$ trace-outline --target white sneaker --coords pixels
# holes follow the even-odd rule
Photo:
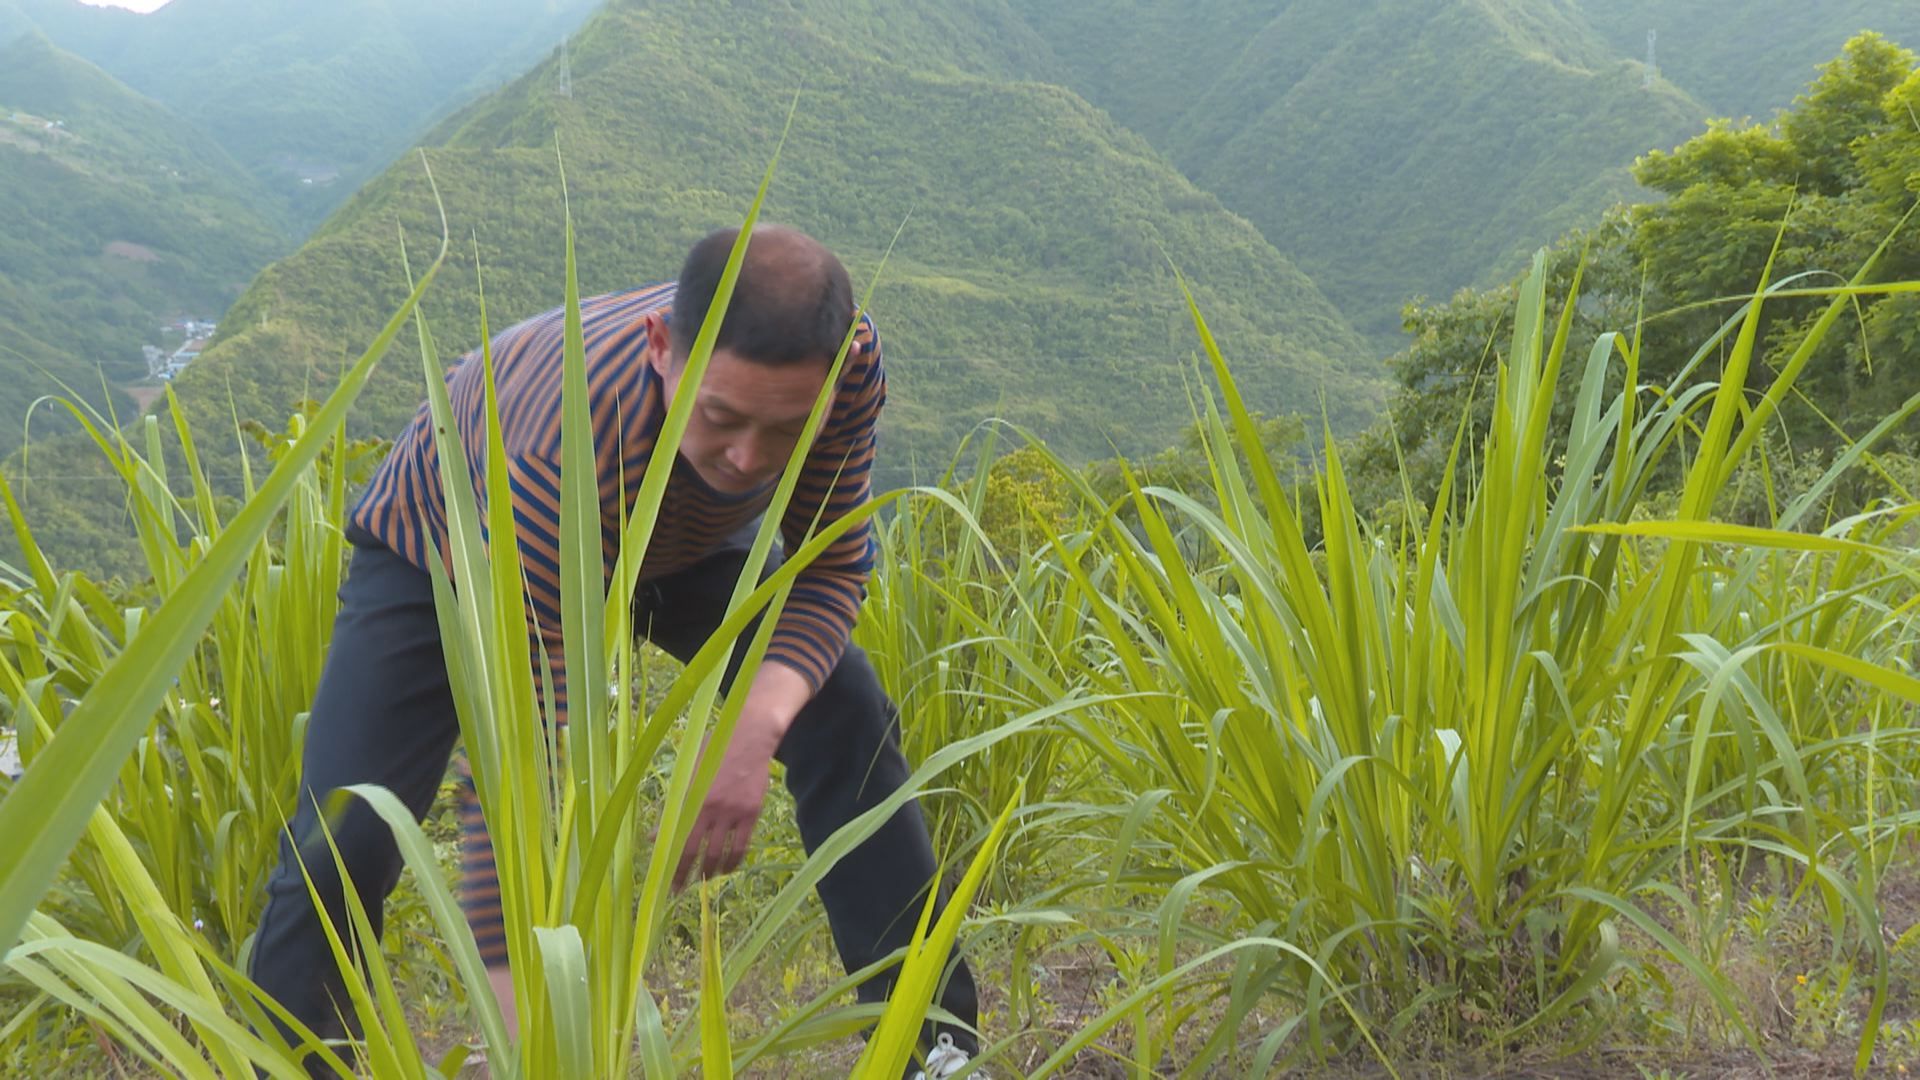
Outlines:
[[[936,1045],[926,1060],[926,1069],[914,1073],[913,1080],[989,1080],[985,1071],[976,1070],[962,1075],[971,1060],[970,1055],[955,1044],[951,1035],[943,1032],[937,1036]]]

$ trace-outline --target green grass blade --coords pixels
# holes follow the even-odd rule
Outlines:
[[[720,949],[712,906],[713,883],[701,882],[700,936],[701,940],[701,973],[699,997],[702,1072],[705,1080],[732,1080],[733,1067],[727,1010],[727,987],[721,968]]]
[[[330,396],[306,434],[290,448],[261,487],[199,561],[60,726],[60,735],[44,748],[0,807],[0,834],[21,839],[0,847],[0,944],[13,944],[117,774],[121,763],[224,600],[227,590],[304,472],[319,455],[442,264],[446,248],[444,237],[440,254],[408,298]]]
[[[918,934],[909,947],[889,1002],[856,1068],[856,1075],[889,1077],[901,1074],[908,1066],[919,1041],[923,1020],[932,1002],[963,921],[1005,835],[1012,816],[1023,797],[1018,792],[1003,809],[929,934]],[[930,915],[934,890],[930,890],[926,911]]]
[[[591,1028],[593,1013],[590,1000],[585,946],[577,928],[567,925],[556,928],[535,926],[533,933],[542,958],[549,1013],[553,1032],[551,1041],[558,1051],[559,1076],[588,1076],[593,1074],[594,1047]]]
[[[417,886],[449,951],[486,1044],[493,1073],[504,1080],[519,1074],[499,1006],[494,999],[485,968],[461,907],[442,879],[440,865],[431,843],[409,809],[384,787],[357,785],[344,789],[367,804],[388,827],[407,867],[414,872]]]

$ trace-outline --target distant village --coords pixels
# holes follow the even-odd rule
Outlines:
[[[170,352],[161,347],[149,345],[142,347],[149,378],[159,381],[169,381],[187,367],[208,345],[217,328],[216,322],[182,318],[161,327],[163,332],[178,334],[185,338],[185,343]]]
[[[166,383],[188,366],[208,345],[217,328],[215,321],[181,317],[160,327],[163,342],[177,335],[184,343],[170,350],[163,346],[142,345],[148,379]],[[55,138],[73,138],[64,120],[48,118],[1,106],[0,113],[11,123],[35,133],[44,132]],[[330,182],[338,173],[324,175],[323,182]],[[144,261],[151,261],[152,253],[146,251]],[[109,254],[117,246],[131,245],[109,245]],[[151,397],[142,397],[143,406]],[[170,170],[177,179],[180,173]],[[310,185],[314,179],[304,179]]]
[[[44,131],[55,132],[63,131],[67,128],[64,120],[51,120],[12,110],[9,114],[9,120],[14,123],[29,127],[37,127]]]

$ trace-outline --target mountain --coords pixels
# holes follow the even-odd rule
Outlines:
[[[1311,282],[1250,225],[1180,176],[1149,145],[1061,87],[993,79],[912,63],[913,53],[869,46],[860,17],[841,3],[609,3],[575,38],[571,49],[440,125],[421,158],[406,157],[352,198],[302,249],[262,273],[228,315],[219,340],[178,382],[183,395],[223,412],[230,385],[244,414],[275,420],[359,350],[405,293],[398,238],[403,229],[416,264],[439,235],[425,167],[446,203],[457,255],[426,304],[443,350],[474,346],[478,327],[471,248],[476,241],[494,328],[558,303],[562,294],[560,153],[576,222],[583,288],[592,293],[673,276],[688,244],[709,229],[738,221],[777,143],[794,90],[802,88],[766,215],[808,230],[840,252],[863,283],[900,231],[872,305],[892,358],[886,483],[906,481],[908,460],[938,469],[980,417],[1003,414],[1034,426],[1071,454],[1098,455],[1166,446],[1187,422],[1185,380],[1195,338],[1168,261],[1184,270],[1256,408],[1326,410],[1345,429],[1368,418],[1381,385],[1362,342]],[[418,364],[405,354],[386,363],[355,424],[362,433],[392,435],[422,398]],[[992,36],[960,6],[886,4],[894,15]]]
[[[100,383],[122,383],[146,376],[141,345],[161,341],[160,324],[171,317],[218,317],[262,264],[293,244],[251,177],[216,145],[165,109],[143,98],[101,71],[30,32],[0,47],[0,282],[0,362],[9,377],[0,382],[0,450],[19,445],[28,404],[65,382],[98,406],[108,404]],[[129,401],[116,396],[114,406],[127,416]]]
[[[1668,82],[1644,86],[1641,65],[1616,55],[1566,0],[1204,0],[1174,6],[1154,0],[1117,0],[1095,5],[1013,0],[1015,7],[1058,56],[1066,82],[1166,153],[1188,177],[1258,226],[1269,241],[1291,254],[1359,328],[1384,345],[1398,337],[1400,305],[1414,295],[1444,296],[1466,284],[1509,276],[1527,251],[1636,191],[1627,167],[1645,149],[1674,145],[1698,129],[1707,109]]]
[[[74,0],[0,0],[0,39],[7,37],[8,23],[37,25],[50,39],[96,64],[203,129],[292,208],[298,220],[310,226],[412,143],[427,126],[476,94],[525,70],[591,12],[595,0],[174,0],[151,15],[86,5]]]
[[[35,28],[35,24],[18,6],[13,0],[0,0],[0,44],[10,43],[18,36]]]
[[[1655,31],[1655,62],[1663,77],[1704,103],[1717,116],[1766,120],[1790,104],[1823,63],[1840,53],[1842,45],[1857,32],[1870,29],[1902,43],[1920,41],[1920,5],[1910,0],[1824,0],[1816,5],[1799,0],[1689,0],[1685,4],[1658,0],[1576,0],[1582,15],[1615,51],[1628,57],[1645,54],[1648,30]]]

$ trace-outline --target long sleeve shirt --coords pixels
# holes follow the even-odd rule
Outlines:
[[[543,651],[563,718],[567,691],[561,624],[560,535],[563,312],[557,308],[503,331],[493,342],[495,380],[538,685]],[[604,589],[610,582],[622,534],[666,413],[659,376],[644,359],[646,313],[669,314],[675,290],[671,283],[589,298],[581,303],[599,499]],[[863,314],[824,427],[814,443],[780,528],[790,551],[816,526],[833,522],[868,499],[877,420],[886,396],[878,334]],[[864,522],[847,532],[799,575],[771,639],[767,659],[798,671],[816,691],[839,661],[864,597],[872,560],[871,530]],[[435,553],[444,560],[449,550],[438,456],[428,407],[422,404],[350,514],[350,523],[424,570]],[[689,567],[768,508],[774,485],[738,497],[711,489],[684,460],[676,458],[640,574],[641,582]],[[484,366],[470,355],[450,368],[446,382],[475,491],[485,519]]]

